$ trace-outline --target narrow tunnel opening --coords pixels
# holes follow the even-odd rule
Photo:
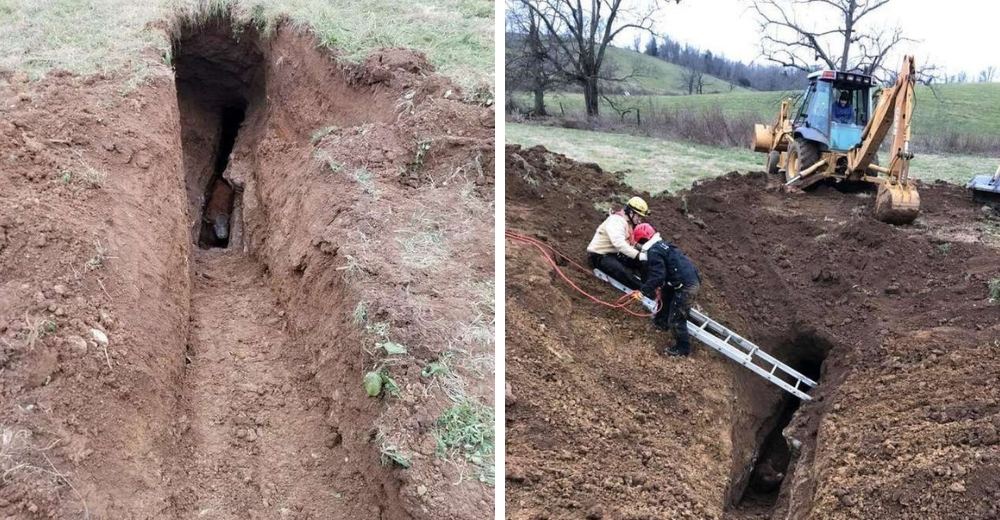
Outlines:
[[[214,173],[206,191],[202,210],[201,227],[198,244],[202,249],[217,248],[229,248],[235,193],[232,184],[224,175],[246,114],[246,106],[227,106],[222,108],[220,119],[220,136],[214,164]]]
[[[226,169],[238,135],[246,114],[246,105],[240,106],[227,106],[222,108],[220,126],[220,140],[215,162],[215,171],[216,175],[221,175]]]
[[[740,469],[740,474],[736,476],[737,487],[734,489],[731,512],[739,516],[752,516],[773,511],[779,503],[783,484],[789,479],[789,473],[800,446],[801,440],[785,438],[785,430],[791,423],[802,403],[800,399],[783,391],[778,397],[772,397],[770,412],[761,423],[752,455],[748,464]],[[776,352],[782,353],[781,358],[785,359],[788,365],[813,381],[820,382],[824,360],[832,348],[832,344],[824,338],[808,333],[794,336],[789,340],[777,342]]]
[[[216,17],[200,23],[183,25],[174,32],[172,40],[176,87],[180,117],[192,239],[201,249],[228,248],[241,236],[241,192],[246,173],[245,167],[234,173],[231,162],[254,136],[243,129],[262,111],[264,103],[264,48],[254,27],[235,26],[228,17]]]

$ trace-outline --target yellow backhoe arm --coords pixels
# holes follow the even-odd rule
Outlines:
[[[876,219],[892,223],[908,223],[913,221],[919,212],[919,196],[916,189],[908,180],[909,163],[914,155],[910,152],[911,124],[916,76],[913,56],[905,56],[902,67],[895,83],[883,91],[873,116],[862,131],[861,144],[848,154],[848,165],[851,177],[858,181],[865,176],[869,168],[888,175],[886,179],[867,179],[880,183],[876,200]],[[888,165],[884,168],[872,165],[875,155],[888,132],[892,127],[895,120],[897,124]]]
[[[889,177],[889,182],[905,184],[908,176],[909,160],[913,157],[908,148],[911,135],[911,120],[914,98],[913,94],[916,78],[914,60],[912,56],[905,56],[903,65],[894,84],[883,90],[874,114],[865,127],[862,133],[860,145],[849,154],[849,169],[863,176],[871,165],[877,152],[885,137],[892,127],[894,120],[898,118],[898,126],[893,142],[890,163],[884,168]]]

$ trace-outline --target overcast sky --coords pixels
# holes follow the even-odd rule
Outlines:
[[[994,2],[981,0],[895,0],[873,13],[864,23],[891,27],[897,24],[902,27],[905,35],[919,41],[912,43],[904,42],[897,48],[902,52],[913,53],[919,66],[929,61],[946,68],[950,75],[963,70],[973,77],[989,65],[1000,67],[1000,53],[998,21],[993,15],[996,8]],[[682,0],[680,4],[662,1],[657,21],[656,30],[677,40],[745,62],[759,61],[759,28],[755,12],[749,9],[750,0]],[[615,45],[630,46],[635,34],[619,38]],[[888,61],[886,65],[897,69],[901,53]]]

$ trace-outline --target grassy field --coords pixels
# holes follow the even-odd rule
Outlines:
[[[59,68],[82,74],[130,69],[140,75],[144,67],[140,52],[149,46],[164,51],[169,47],[166,34],[146,24],[167,19],[176,11],[202,6],[217,8],[235,5],[240,18],[266,24],[283,14],[288,15],[294,23],[311,27],[324,45],[341,51],[346,59],[356,61],[375,48],[397,46],[412,48],[425,52],[438,71],[468,89],[484,86],[492,90],[494,86],[494,19],[493,2],[486,0],[410,0],[403,9],[399,2],[390,0],[152,0],[141,2],[118,0],[0,0],[0,70],[23,70],[34,80],[52,69]]]
[[[747,149],[711,147],[623,134],[595,132],[537,125],[506,123],[505,143],[526,146],[543,145],[548,149],[580,161],[597,163],[607,170],[626,172],[626,182],[635,187],[652,193],[671,192],[687,188],[696,180],[720,175],[733,171],[745,172],[763,170],[765,156]],[[964,185],[974,174],[991,173],[996,169],[997,159],[973,156],[949,155],[918,155],[911,161],[911,175],[925,181],[941,180]]]
[[[633,90],[637,87],[648,93],[664,95],[681,94],[687,94],[687,87],[683,86],[682,75],[685,68],[642,53],[637,53],[631,50],[614,47],[608,47],[607,62],[616,66],[622,72],[626,73],[632,69],[632,64],[636,63],[644,74],[627,82]],[[713,76],[704,75],[703,93],[708,94],[746,91],[742,88],[733,86],[729,83]]]
[[[951,132],[966,134],[1000,135],[1000,83],[984,84],[943,85],[936,87],[937,95],[928,87],[922,86],[917,88],[914,115],[914,134],[940,135]],[[718,108],[728,115],[752,114],[762,123],[773,121],[777,116],[781,100],[795,92],[757,92],[744,90],[721,94],[645,96],[631,96],[629,102],[638,105],[643,112],[651,115],[654,111]],[[581,94],[567,93],[556,93],[547,96],[547,102],[550,112],[558,114],[561,106],[568,115],[583,115],[583,98]],[[517,94],[518,100],[523,104],[530,103],[528,95]]]

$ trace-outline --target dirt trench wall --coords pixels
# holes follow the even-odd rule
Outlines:
[[[165,505],[166,496],[157,466],[169,455],[174,393],[184,361],[189,296],[187,220],[173,79],[155,70],[151,79],[140,91],[123,93],[118,79],[99,77],[81,78],[57,73],[37,84],[15,84],[0,91],[0,247],[0,426],[14,436],[2,464],[22,463],[46,471],[61,471],[81,495],[69,491],[60,499],[61,484],[35,470],[13,472],[0,488],[0,516],[27,514],[29,507],[56,518],[82,517],[84,496],[91,517],[156,517]],[[29,341],[36,320],[48,320],[39,338]],[[106,348],[96,341],[91,329],[101,330],[109,340]],[[44,459],[38,450],[54,443]]]
[[[400,264],[400,244],[392,237],[394,212],[406,206],[406,188],[398,183],[420,135],[432,136],[447,128],[462,128],[470,123],[455,121],[471,112],[482,118],[482,109],[451,102],[431,120],[415,105],[432,96],[440,98],[451,84],[430,74],[434,69],[417,53],[395,50],[376,53],[361,66],[344,68],[316,49],[314,38],[282,25],[263,46],[263,99],[251,103],[226,176],[242,188],[242,220],[245,226],[244,249],[268,267],[270,281],[287,311],[300,349],[286,354],[301,361],[305,377],[327,397],[319,405],[326,414],[329,426],[343,436],[340,452],[359,463],[331,468],[335,482],[349,482],[371,492],[370,512],[384,518],[479,518],[492,501],[492,489],[476,484],[472,490],[443,484],[437,476],[442,470],[428,457],[407,471],[380,466],[376,426],[384,407],[361,391],[362,374],[374,368],[364,349],[372,340],[363,333],[354,313],[364,291],[367,306],[393,323],[393,340],[407,343],[415,354],[420,352],[418,343],[407,340],[407,305],[393,298],[407,269]],[[487,148],[492,133],[486,127],[466,142],[456,136],[453,150],[445,148],[426,161],[432,172],[440,162],[448,169],[456,156],[461,158]],[[433,418],[403,422],[391,411],[386,420],[395,434],[426,435]],[[424,414],[438,413],[437,407],[408,403],[402,407]],[[363,257],[371,260],[360,272],[346,273],[350,263]],[[314,136],[324,128],[330,135],[325,141]],[[442,205],[459,194],[444,192]],[[357,171],[368,172],[375,180],[352,175]],[[409,367],[412,379],[418,379],[419,367]],[[405,374],[394,375],[402,385],[408,380]],[[398,122],[410,116],[418,121],[407,124]],[[492,250],[482,249],[484,260]]]

